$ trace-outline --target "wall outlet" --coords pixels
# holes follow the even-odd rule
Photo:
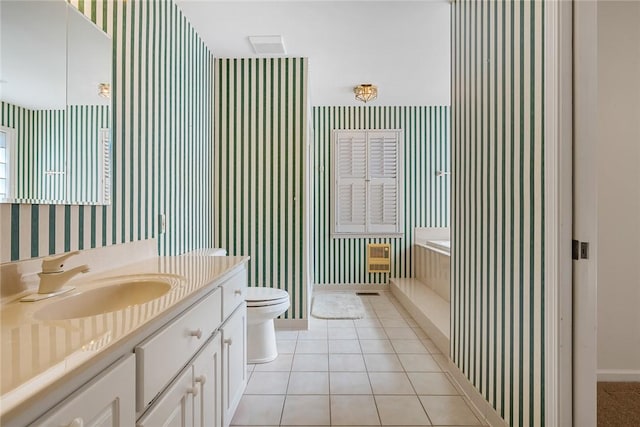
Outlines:
[[[166,216],[164,213],[160,213],[162,214],[159,214],[158,223],[158,230],[159,234],[164,234],[166,231]]]

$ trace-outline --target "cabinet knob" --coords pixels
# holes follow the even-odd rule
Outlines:
[[[194,397],[198,395],[198,388],[196,387],[192,387],[188,389],[187,390],[187,394],[192,394]]]
[[[197,338],[197,339],[201,339],[202,335],[202,330],[200,329],[196,329],[198,330],[190,331],[189,334],[191,336],[193,336]]]
[[[202,375],[197,377],[193,380],[197,383],[201,383],[199,384],[203,385],[205,384],[207,379],[205,375]]]
[[[234,291],[234,294],[239,295],[243,294],[242,293],[242,290],[240,289],[238,289]]]
[[[230,345],[228,346],[232,345],[232,339],[230,338],[226,339],[223,342],[228,345]]]
[[[71,423],[69,423],[67,427],[82,427],[84,426],[84,422],[82,418],[80,417],[78,417],[71,421]]]

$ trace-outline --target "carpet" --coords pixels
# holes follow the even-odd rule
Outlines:
[[[312,315],[317,318],[328,319],[356,319],[363,318],[365,314],[365,310],[361,300],[358,296],[352,294],[342,293],[334,293],[332,294],[318,294],[313,297],[312,311]]]
[[[597,389],[597,423],[598,427],[640,427],[640,382],[598,382]]]

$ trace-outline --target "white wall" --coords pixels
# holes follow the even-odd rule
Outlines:
[[[599,100],[598,193],[598,367],[599,379],[619,380],[630,379],[640,380],[640,25],[640,2],[628,1],[599,1],[598,6],[598,96]]]

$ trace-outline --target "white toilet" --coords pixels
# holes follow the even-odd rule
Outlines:
[[[247,357],[250,364],[270,362],[278,356],[275,333],[274,323],[274,319],[284,313],[290,307],[290,301],[288,292],[279,289],[260,287],[249,287],[245,298],[247,305]]]
[[[249,364],[264,363],[274,360],[278,356],[274,324],[274,319],[284,313],[291,306],[288,292],[278,289],[262,287],[248,287],[245,299],[247,306],[247,356]],[[224,256],[227,254],[226,249],[216,248],[210,249],[198,249],[189,253],[193,255]]]

